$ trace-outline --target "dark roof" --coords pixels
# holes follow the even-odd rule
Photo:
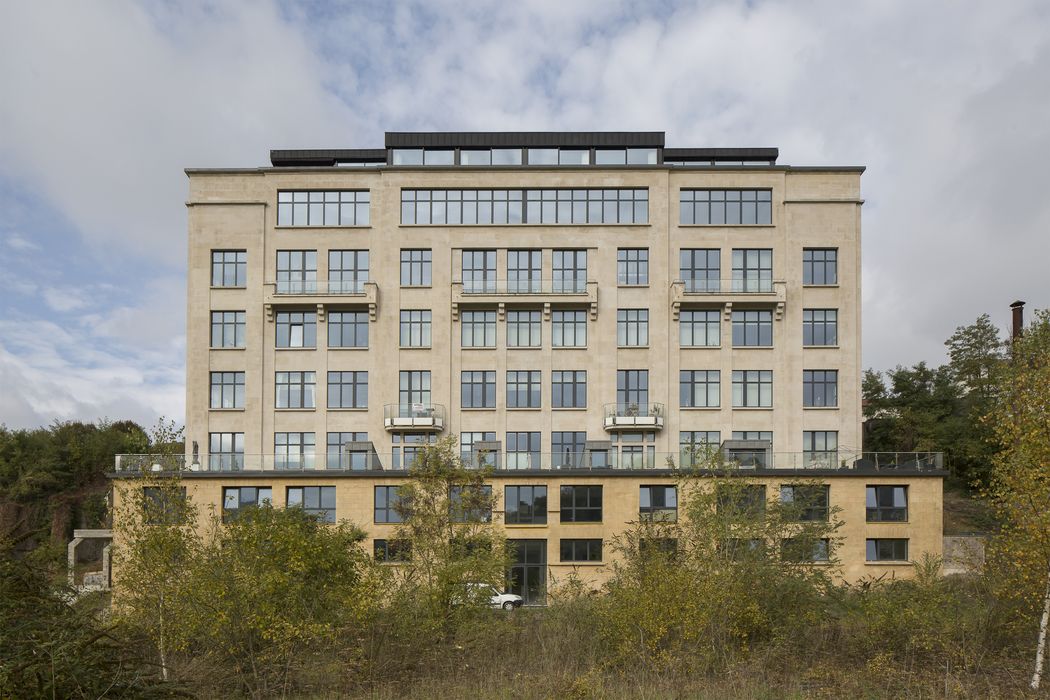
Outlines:
[[[523,147],[663,147],[665,132],[386,132],[385,144],[387,148]]]
[[[771,160],[775,161],[779,155],[778,148],[665,148],[663,152],[664,160]]]
[[[376,162],[385,163],[387,159],[387,149],[320,149],[318,150],[270,150],[270,157],[272,165],[276,167],[287,166],[334,166],[337,161]]]

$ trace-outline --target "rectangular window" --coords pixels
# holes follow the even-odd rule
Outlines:
[[[649,284],[649,250],[645,248],[620,248],[617,252],[617,284],[625,286],[645,286]]]
[[[462,280],[464,293],[483,293],[490,294],[497,292],[496,257],[496,250],[462,250]]]
[[[391,155],[391,161],[392,165],[423,165],[423,149],[393,149]]]
[[[313,469],[315,465],[315,434],[311,432],[274,432],[274,469]]]
[[[803,345],[811,347],[824,346],[838,346],[837,331],[837,309],[803,309]]]
[[[517,148],[511,149],[504,148],[500,149],[492,149],[491,154],[492,165],[522,165],[523,161],[522,155],[522,149]]]
[[[211,337],[210,344],[212,348],[244,348],[246,331],[246,313],[242,311],[211,311]]]
[[[401,249],[400,254],[400,284],[404,287],[420,286],[429,287],[432,283],[432,249]]]
[[[354,443],[368,443],[368,437],[367,432],[327,432],[327,450],[326,467],[330,469],[339,469],[362,470],[372,468],[376,466],[371,450],[362,450],[354,449]]]
[[[208,462],[210,471],[222,471],[239,470],[244,468],[244,433],[209,433],[209,449]]]
[[[617,370],[617,405],[625,408],[633,405],[648,410],[648,370]]]
[[[488,149],[483,150],[477,149],[462,149],[460,152],[460,165],[469,166],[485,166],[492,165],[492,151]]]
[[[245,372],[210,372],[210,408],[217,409],[236,409],[245,407]]]
[[[586,293],[587,269],[587,250],[553,250],[553,293]]]
[[[449,491],[450,515],[452,522],[491,522],[492,516],[491,508],[492,500],[492,485],[483,485],[479,487],[471,485],[466,487],[452,486]]]
[[[645,557],[652,557],[656,556],[673,560],[677,557],[677,538],[641,538],[639,541],[639,552]]]
[[[186,511],[186,486],[180,487],[143,487],[143,520],[146,525],[179,525],[184,523]]]
[[[869,562],[883,562],[887,561],[900,562],[908,562],[908,539],[895,539],[881,538],[879,539],[866,539],[866,560]]]
[[[679,436],[681,466],[688,467],[705,464],[707,459],[717,451],[721,442],[720,431],[680,431]]]
[[[521,311],[506,311],[507,325],[507,347],[541,347],[541,310],[523,310]]]
[[[765,485],[745,484],[730,484],[718,486],[716,496],[717,512],[731,519],[752,519],[761,517],[765,514],[766,502],[766,489]]]
[[[680,192],[680,225],[771,225],[771,190],[683,189]]]
[[[677,490],[675,486],[655,485],[653,486],[640,486],[640,519],[644,521],[677,522]]]
[[[531,371],[507,371],[507,392],[506,399],[508,408],[541,408],[541,371]]]
[[[506,469],[537,469],[541,467],[541,432],[506,432]]]
[[[275,407],[279,409],[294,409],[315,408],[315,372],[275,372]]]
[[[732,249],[732,288],[733,292],[754,293],[770,293],[772,289],[772,249]]]
[[[734,347],[767,347],[772,346],[772,310],[747,310],[745,311],[732,311],[732,320],[733,342]]]
[[[810,562],[821,563],[830,561],[830,540],[826,538],[813,540],[802,538],[786,538],[781,541],[781,561],[792,563],[805,563]]]
[[[461,347],[487,347],[492,348],[496,346],[496,310],[485,310],[481,311],[460,311],[461,329]]]
[[[772,406],[772,370],[734,370],[732,374],[733,384],[733,408],[756,407],[768,408]]]
[[[551,466],[555,468],[563,468],[582,467],[585,462],[584,458],[586,453],[586,431],[553,431],[551,435]]]
[[[838,460],[837,431],[803,431],[803,459],[806,467],[833,468],[837,466]]]
[[[602,539],[560,539],[560,560],[563,562],[602,562]]]
[[[222,522],[229,522],[236,518],[246,508],[267,506],[272,505],[272,487],[223,487],[223,505]]]
[[[680,406],[684,408],[714,408],[720,406],[720,370],[680,370]]]
[[[837,285],[837,248],[808,248],[803,250],[803,285]]]
[[[721,293],[720,249],[681,249],[680,254],[680,275],[685,287],[685,291],[689,293]]]
[[[460,432],[460,441],[461,459],[466,466],[476,467],[485,466],[498,467],[498,454],[488,453],[475,444],[481,442],[496,442],[496,432],[473,431],[473,432]]]
[[[461,371],[461,408],[495,408],[496,402],[496,371]]]
[[[329,292],[335,294],[361,294],[364,290],[364,283],[369,281],[369,250],[329,250],[328,272]]]
[[[804,407],[837,407],[838,370],[803,370]]]
[[[908,502],[906,486],[866,486],[866,522],[904,522],[908,520]]]
[[[241,288],[246,287],[247,281],[246,275],[247,255],[246,250],[213,250],[211,254],[212,265],[211,272],[211,287],[232,287]]]
[[[542,269],[541,250],[508,250],[507,255],[507,293],[537,293],[541,291],[541,273]]]
[[[587,370],[576,370],[574,371],[552,371],[552,408],[586,408],[587,402]]]
[[[428,310],[400,310],[400,347],[431,347],[431,328],[432,312]]]
[[[560,493],[561,522],[602,522],[602,486],[588,486],[561,486]]]
[[[414,466],[417,457],[427,444],[435,444],[436,436],[432,434],[410,433],[392,433],[391,438],[392,445],[391,454],[392,469],[408,469]]]
[[[829,486],[825,485],[803,484],[794,484],[792,485],[782,485],[780,489],[780,500],[788,518],[801,521],[826,522],[829,518]]]
[[[411,541],[402,539],[374,539],[374,558],[376,562],[388,563],[405,562],[411,560]]]
[[[374,486],[374,523],[402,523],[401,503],[398,486]]]
[[[370,222],[370,194],[368,190],[360,191],[343,190],[345,191],[279,191],[277,203],[277,226],[367,226]]]
[[[649,341],[649,309],[617,309],[617,341],[619,347],[630,347],[647,346]]]
[[[587,347],[587,312],[583,310],[553,310],[552,315],[552,347]]]
[[[364,311],[328,311],[326,323],[328,330],[328,348],[367,348],[369,343],[369,313]]]
[[[427,405],[431,405],[431,374],[430,370],[418,371],[409,371],[401,370],[399,374],[399,405],[406,406],[417,403]]]
[[[278,250],[277,255],[276,282],[276,294],[316,294],[318,290],[317,285],[317,254],[315,250]]]
[[[294,311],[276,312],[276,348],[316,348],[316,312]]]
[[[720,343],[721,312],[717,310],[695,310],[691,311],[683,310],[679,313],[680,347],[718,347]]]
[[[368,371],[328,371],[328,408],[337,409],[341,408],[364,409],[368,407]]]
[[[320,522],[331,523],[336,522],[336,488],[332,486],[301,486],[301,487],[287,487],[287,507],[302,507],[307,514],[316,517]]]
[[[509,225],[532,224],[648,224],[648,189],[609,189],[511,189],[507,190],[473,189],[461,190],[401,189],[401,225]],[[557,149],[529,149],[530,166],[545,151],[550,150],[554,158],[558,158]],[[562,157],[581,158],[590,155],[585,151],[562,151]]]

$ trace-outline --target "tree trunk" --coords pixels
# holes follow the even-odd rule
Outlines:
[[[1044,605],[1040,625],[1035,662],[1035,667],[1030,686],[1034,690],[1039,690],[1041,678],[1043,668],[1048,622],[1050,622],[1050,570],[1048,570],[1048,578],[1046,590],[1044,594]]]

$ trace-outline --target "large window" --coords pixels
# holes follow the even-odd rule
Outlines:
[[[432,249],[402,249],[400,257],[400,282],[403,287],[418,286],[430,287],[432,283]]]
[[[506,311],[507,323],[507,347],[541,347],[541,312],[537,310]]]
[[[276,288],[277,294],[313,294],[317,292],[317,254],[315,250],[277,250]]]
[[[824,563],[830,561],[830,540],[826,538],[813,539],[803,538],[786,538],[781,541],[781,560],[790,563]]]
[[[834,285],[838,284],[837,275],[837,248],[808,248],[803,250],[803,285]]]
[[[511,556],[511,564],[508,570],[506,591],[521,596],[526,605],[541,604],[545,601],[547,543],[545,539],[507,540],[508,549]]]
[[[507,289],[509,293],[536,293],[541,291],[541,285],[542,255],[540,250],[507,250]]]
[[[789,518],[805,521],[825,522],[829,517],[829,486],[820,484],[792,484],[790,485],[782,485],[780,491],[780,499]]]
[[[146,525],[179,525],[184,524],[187,513],[187,502],[186,487],[158,487],[143,487],[142,491],[143,497],[143,520]]]
[[[367,311],[331,311],[327,313],[328,343],[329,348],[367,348],[369,343],[369,316]]]
[[[368,443],[368,432],[327,432],[327,446],[326,467],[330,469],[343,469],[362,470],[378,466],[372,461],[374,452],[370,449],[357,449],[359,443]]]
[[[733,408],[753,407],[772,408],[772,370],[734,370],[732,374],[733,386]]]
[[[368,371],[328,371],[328,408],[337,409],[341,408],[358,409],[364,409],[368,407]]]
[[[680,347],[718,347],[720,343],[721,311],[716,310],[682,310],[679,315]]]
[[[560,493],[561,522],[602,522],[602,486],[598,485],[578,486],[561,486]]]
[[[461,371],[461,408],[495,408],[496,402],[496,371]]]
[[[496,433],[487,431],[460,432],[460,442],[461,460],[468,466],[498,466],[498,455],[490,453],[475,443],[496,441]]]
[[[806,466],[815,466],[827,468],[833,468],[837,466],[837,452],[838,448],[837,441],[838,431],[803,431],[803,458]]]
[[[400,347],[431,347],[431,330],[432,312],[428,310],[400,310]]]
[[[403,539],[375,539],[373,543],[373,555],[375,561],[383,563],[390,563],[405,562],[411,560],[411,541]]]
[[[714,408],[720,406],[720,370],[680,370],[680,406],[684,408]]]
[[[772,310],[742,310],[732,312],[733,347],[759,347],[772,346]]]
[[[363,292],[363,284],[369,280],[369,250],[329,250],[328,270],[329,292],[340,294],[358,294]]]
[[[837,407],[837,398],[838,370],[804,370],[803,375],[804,407]]]
[[[708,457],[718,451],[721,440],[720,431],[679,431],[679,446],[681,466],[688,467],[705,464]]]
[[[533,432],[507,432],[505,453],[507,469],[537,469],[541,467],[541,432],[531,431]]]
[[[426,405],[431,404],[431,372],[427,370],[420,371],[410,370],[401,370],[399,374],[399,404],[403,406],[418,403]]]
[[[627,286],[645,286],[649,284],[649,250],[645,248],[620,248],[617,252],[617,284]]]
[[[336,488],[332,486],[298,486],[287,488],[287,507],[300,507],[308,514],[313,516],[322,522],[329,523],[334,523],[336,519]]]
[[[416,459],[426,444],[435,444],[436,438],[435,434],[415,433],[395,433],[391,435],[392,446],[391,451],[391,461],[393,469],[408,469],[414,466]]]
[[[683,189],[680,192],[680,225],[768,225],[772,224],[771,190],[684,189]]]
[[[586,431],[553,431],[551,435],[551,467],[561,468],[568,467],[583,467],[586,450]]]
[[[639,512],[641,521],[673,522],[677,520],[677,491],[676,486],[658,485],[640,486],[639,499]]]
[[[432,189],[401,189],[401,224],[420,225],[498,225],[539,224],[648,224],[648,189],[516,189],[500,190],[478,189],[456,190]]]
[[[718,514],[727,516],[730,520],[741,519],[754,519],[764,515],[766,507],[766,487],[762,485],[729,483],[716,488],[716,504]]]
[[[866,540],[866,561],[871,562],[884,562],[888,561],[899,562],[908,562],[908,540],[901,538],[878,538]]]
[[[905,522],[908,518],[907,486],[879,486],[866,486],[866,521],[871,522]]]
[[[274,469],[312,469],[315,465],[315,434],[311,432],[274,432]]]
[[[210,372],[210,408],[217,409],[241,409],[245,407],[245,372]]]
[[[276,312],[276,348],[316,348],[316,312],[294,311]]]
[[[211,311],[211,337],[210,344],[212,348],[245,348],[246,324],[246,313],[242,311]]]
[[[496,258],[496,250],[462,250],[462,277],[463,289],[465,293],[494,293],[497,289]]]
[[[211,287],[245,287],[247,283],[246,273],[247,259],[247,252],[243,250],[213,250],[211,256],[212,263],[211,274]]]
[[[279,409],[302,409],[315,407],[315,372],[275,372],[275,407]]]
[[[239,470],[244,468],[244,433],[209,433],[209,471],[220,471]]]
[[[587,250],[553,250],[553,293],[582,293],[586,291],[587,271]]]
[[[560,560],[563,562],[602,562],[602,539],[560,539]]]
[[[453,522],[491,522],[492,516],[491,506],[493,502],[491,485],[483,485],[479,487],[475,485],[467,486],[452,486],[449,491],[450,517]]]
[[[772,291],[772,249],[732,249],[732,287],[734,292],[757,293],[768,293]]]
[[[648,405],[648,370],[617,370],[617,404],[623,406],[636,405],[640,407]]]
[[[552,408],[586,408],[587,402],[587,370],[564,370],[562,371],[552,371]]]
[[[803,309],[803,346],[838,346],[837,329],[837,309]]]
[[[721,250],[717,249],[681,249],[680,254],[680,275],[687,292],[698,293],[716,293],[721,291],[720,274],[721,276],[720,259]]]
[[[647,346],[649,341],[649,309],[617,309],[617,342],[619,347],[630,347]]]
[[[505,515],[504,519],[506,524],[547,524],[547,487],[540,485],[530,485],[526,486],[505,486]]]
[[[496,310],[482,310],[480,311],[460,311],[461,329],[461,347],[487,347],[491,348],[496,346]]]
[[[506,400],[508,408],[541,408],[541,371],[535,370],[527,371],[507,371],[507,391]]]
[[[368,226],[370,221],[370,193],[366,191],[278,191],[277,226]]]
[[[374,523],[398,523],[402,522],[401,504],[398,486],[384,486],[374,486]]]
[[[583,310],[553,310],[552,315],[552,347],[587,347],[587,312]]]
[[[258,507],[272,505],[272,487],[223,487],[223,509],[222,518],[223,522],[229,522],[234,519],[247,508]]]

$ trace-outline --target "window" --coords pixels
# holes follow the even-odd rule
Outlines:
[[[908,539],[892,539],[883,538],[879,539],[866,539],[866,560],[869,562],[881,562],[885,561],[904,562],[908,561]]]
[[[681,466],[686,467],[701,465],[706,463],[706,458],[718,450],[721,440],[720,431],[680,431],[679,436]]]
[[[560,494],[561,498],[561,522],[602,522],[602,486],[561,486]]]
[[[423,165],[423,149],[393,149],[391,156],[391,163],[394,165]]]
[[[617,341],[619,347],[648,346],[648,326],[649,314],[648,309],[617,309]]]
[[[720,249],[681,249],[680,254],[680,274],[685,286],[685,291],[691,293],[717,293],[721,291],[720,273]]]
[[[616,466],[625,469],[635,469],[652,468],[656,466],[655,455],[655,433],[650,431],[642,432],[628,432],[610,435],[614,455],[618,460]],[[628,406],[625,410],[630,411],[632,407]]]
[[[332,486],[305,486],[301,487],[287,487],[287,507],[302,507],[306,513],[315,517],[321,522],[334,523],[336,519],[336,488]]]
[[[772,249],[733,249],[732,254],[732,288],[734,292],[761,293],[768,293],[772,291]]]
[[[275,372],[275,395],[276,409],[302,409],[315,407],[315,372]]]
[[[393,469],[407,469],[413,467],[417,457],[425,445],[435,443],[437,437],[433,434],[415,433],[393,433],[391,437],[392,446],[391,459]]]
[[[837,431],[803,431],[803,459],[806,466],[833,468],[837,466],[837,435]]]
[[[582,293],[586,291],[587,271],[587,250],[553,250],[553,293]]]
[[[538,224],[648,224],[648,189],[517,189],[501,190],[479,189],[454,190],[434,189],[401,189],[401,224],[406,225],[505,225]],[[542,156],[538,149],[529,149],[530,166],[536,164],[534,159]],[[586,156],[588,151],[572,151],[576,157]],[[551,155],[557,157],[556,148]]]
[[[765,347],[772,346],[772,311],[767,310],[732,311],[733,347],[754,347],[758,346]]]
[[[732,431],[732,440],[745,440],[756,441],[756,440],[768,442],[772,447],[773,435],[773,431]]]
[[[401,523],[402,519],[400,494],[398,486],[374,486],[374,523]]]
[[[673,522],[677,521],[677,490],[675,486],[657,485],[653,486],[640,486],[639,514],[641,520],[646,521]]]
[[[475,443],[482,442],[496,442],[496,432],[473,431],[473,432],[460,432],[460,440],[461,460],[468,466],[498,466],[498,454],[484,454]]]
[[[232,521],[246,508],[268,506],[272,505],[272,489],[268,487],[223,487],[223,508],[222,519],[224,523]]]
[[[495,408],[496,400],[496,388],[495,371],[461,371],[461,408]]]
[[[460,311],[461,327],[461,347],[496,347],[496,311]]]
[[[506,469],[537,469],[541,467],[541,432],[506,432]]]
[[[328,371],[328,408],[337,409],[341,408],[364,409],[368,407],[368,371]]]
[[[718,545],[718,551],[726,559],[731,561],[752,560],[763,559],[767,555],[764,540],[757,538],[734,538],[722,539]]]
[[[210,409],[241,409],[245,407],[245,372],[210,372]]]
[[[274,469],[314,469],[315,445],[315,436],[313,432],[274,432]]]
[[[316,271],[317,255],[315,250],[293,250],[291,251],[277,251],[277,270],[276,293],[281,294],[317,294]]]
[[[507,285],[508,293],[536,293],[541,291],[541,250],[508,250],[507,255]]]
[[[517,148],[511,149],[504,148],[498,149],[494,148],[491,152],[492,165],[521,165],[523,161],[522,156],[522,149]]]
[[[537,310],[525,310],[523,311],[507,311],[507,347],[541,347],[541,312]]]
[[[372,449],[366,449],[362,450],[354,449],[352,443],[368,443],[368,436],[366,432],[327,432],[327,455],[326,466],[330,469],[342,469],[361,470],[372,468],[375,464]]]
[[[492,516],[491,510],[492,502],[492,486],[488,485],[477,486],[469,485],[464,487],[452,486],[449,491],[450,511],[450,517],[453,522],[491,522]]]
[[[732,372],[733,386],[733,408],[745,408],[758,407],[767,408],[772,407],[772,371],[766,370],[736,370]]]
[[[209,449],[208,462],[210,471],[220,471],[239,470],[244,468],[244,433],[209,433]]]
[[[526,191],[526,224],[648,224],[648,191],[644,189],[564,190],[547,189]]]
[[[866,522],[905,522],[908,518],[907,486],[867,486],[866,491]]]
[[[328,270],[329,292],[335,294],[361,294],[364,289],[364,283],[369,280],[369,250],[329,250]]]
[[[559,150],[559,156],[558,163],[561,165],[590,165],[590,154],[589,149],[567,149],[563,148]]]
[[[563,562],[602,562],[602,539],[560,539],[560,560]]]
[[[276,312],[276,348],[316,348],[316,312],[295,311]]]
[[[673,560],[677,555],[677,538],[641,538],[639,541],[639,552],[645,557],[652,557],[657,556]]]
[[[400,347],[431,347],[431,328],[432,312],[428,310],[400,310]]]
[[[420,286],[429,287],[432,283],[432,251],[428,249],[402,249],[400,258],[401,266],[400,270],[401,286]]]
[[[277,226],[368,226],[370,218],[370,192],[366,191],[278,191]]]
[[[497,288],[496,279],[496,250],[463,250],[462,255],[462,277],[463,289],[465,293],[495,293]]]
[[[185,521],[186,505],[186,486],[180,487],[143,487],[143,522],[148,525],[180,525]]]
[[[541,371],[507,371],[507,395],[506,399],[508,408],[541,408]]]
[[[829,489],[828,485],[802,484],[794,484],[792,485],[782,485],[780,489],[780,500],[789,517],[801,521],[826,522],[829,517]]]
[[[585,464],[586,444],[586,431],[556,431],[551,433],[551,466],[556,468],[573,467],[580,467]]]
[[[680,347],[718,347],[720,343],[721,312],[717,310],[695,310],[691,311],[683,310],[679,313]]]
[[[838,370],[803,370],[804,407],[837,407],[837,390]]]
[[[552,315],[552,347],[587,347],[587,312],[583,310],[553,310]]]
[[[649,284],[649,250],[645,248],[620,248],[617,252],[617,284],[627,286],[645,286]]]
[[[411,541],[402,539],[374,539],[374,557],[375,561],[386,563],[392,563],[409,561],[411,558]]]
[[[834,346],[838,345],[837,332],[837,309],[803,309],[803,346]]]
[[[699,190],[681,189],[680,194],[680,225],[771,225],[771,190]]]
[[[460,152],[460,165],[469,166],[486,166],[492,164],[492,151],[487,149],[486,150],[462,149]]]
[[[753,519],[764,516],[766,504],[766,491],[764,485],[744,484],[724,484],[717,487],[716,500],[717,512],[732,519]]]
[[[830,561],[830,539],[822,538],[814,540],[803,538],[786,538],[781,541],[781,560],[788,563],[826,562]]]
[[[803,250],[803,285],[834,285],[838,284],[837,275],[837,249],[808,248]]]
[[[530,148],[528,151],[528,165],[549,165],[558,164],[558,148]]]
[[[246,316],[245,311],[211,311],[211,348],[245,348]]]
[[[547,486],[508,486],[504,491],[504,508],[503,521],[508,525],[545,525],[547,521]]]
[[[212,263],[211,286],[216,287],[246,287],[247,281],[246,271],[247,259],[247,252],[243,250],[212,250]]]
[[[431,404],[431,374],[429,370],[419,371],[409,371],[401,370],[399,374],[399,405],[404,406],[418,403],[426,405]]]
[[[720,406],[720,370],[680,370],[680,406],[684,408],[714,408]]]
[[[401,225],[517,225],[523,223],[523,190],[443,190],[401,189]]]
[[[574,371],[552,371],[552,408],[587,408],[587,370],[576,370]]]
[[[648,407],[648,370],[617,370],[617,404],[624,408],[632,405],[640,407]]]
[[[327,315],[328,339],[328,348],[367,348],[369,343],[369,317],[367,312],[361,311],[330,311]]]
[[[547,543],[546,539],[530,540],[507,540],[511,562],[507,575],[506,591],[521,596],[526,605],[543,604],[545,600]]]

